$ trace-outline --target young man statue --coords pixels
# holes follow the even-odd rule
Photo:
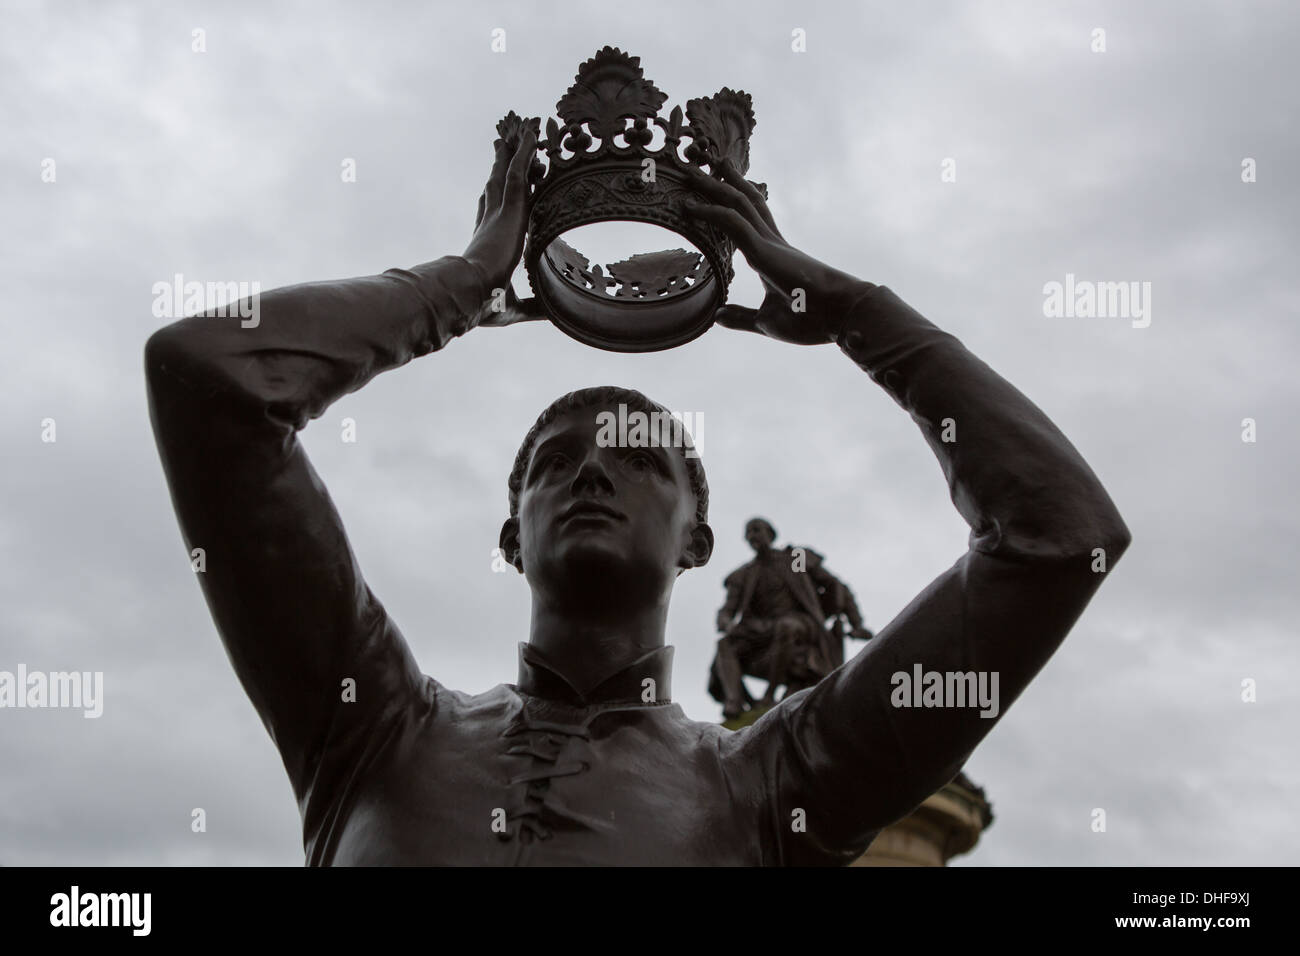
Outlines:
[[[510,512],[499,543],[532,590],[532,619],[516,682],[477,695],[457,692],[422,674],[400,632],[362,578],[337,513],[295,434],[341,396],[479,326],[506,325],[528,316],[525,302],[492,313],[492,289],[505,289],[522,252],[530,200],[527,173],[536,138],[527,132],[515,150],[502,141],[465,254],[367,278],[293,286],[264,294],[255,328],[234,318],[190,317],[155,332],[145,348],[151,416],[186,544],[207,550],[201,585],[236,672],[279,749],[300,806],[308,864],[840,864],[857,858],[877,834],[951,779],[994,723],[973,706],[893,707],[891,675],[914,670],[998,673],[1004,713],[1064,638],[1105,575],[1092,571],[1097,548],[1111,568],[1130,538],[1117,510],[1084,460],[1040,410],[963,347],[888,291],[824,265],[785,243],[758,191],[727,166],[720,181],[699,172],[697,215],[730,233],[769,291],[760,310],[724,307],[719,323],[802,345],[835,344],[912,415],[941,463],[957,507],[972,529],[970,548],[855,657],[808,690],[791,695],[743,732],[689,720],[672,700],[665,619],[675,576],[708,561],[713,545],[703,468],[680,449],[604,447],[596,441],[596,414],[624,403],[658,409],[637,393],[604,388],[572,393],[547,409],[526,438],[510,477]],[[943,419],[955,420],[957,441],[942,441]],[[803,290],[806,312],[788,307],[793,289]]]

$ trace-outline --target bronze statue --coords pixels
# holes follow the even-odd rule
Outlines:
[[[757,707],[765,709],[775,705],[777,689],[785,685],[787,695],[812,686],[844,662],[845,624],[850,637],[865,640],[873,636],[864,626],[851,590],[825,568],[823,556],[809,548],[773,548],[777,533],[767,519],[755,517],[746,524],[745,537],[756,557],[729,575],[724,582],[728,597],[717,615],[717,630],[722,633],[710,674],[709,693],[724,706],[724,718],[735,718],[755,704],[743,681],[743,674],[766,679],[769,687]]]
[[[665,645],[665,620],[676,576],[708,562],[713,546],[703,465],[681,448],[609,446],[597,441],[597,415],[618,405],[659,409],[638,393],[612,388],[577,391],[548,406],[524,440],[509,479],[509,509],[499,544],[531,588],[533,613],[516,680],[480,694],[461,693],[422,673],[400,631],[364,579],[334,506],[296,434],[343,395],[472,331],[538,317],[536,305],[504,294],[524,248],[537,139],[529,124],[505,125],[465,254],[373,276],[285,287],[261,295],[256,326],[243,328],[239,315],[186,317],[152,334],[145,348],[150,413],[186,546],[206,549],[206,571],[197,575],[233,667],[279,750],[299,804],[308,864],[840,864],[858,858],[879,830],[904,816],[953,775],[1062,641],[1106,575],[1092,571],[1097,548],[1112,569],[1130,534],[1096,475],[1045,414],[950,335],[923,318],[890,291],[819,262],[784,241],[760,190],[721,155],[685,173],[700,200],[685,206],[692,216],[731,237],[769,290],[758,311],[728,304],[714,315],[719,324],[806,346],[834,344],[912,417],[937,458],[971,534],[969,548],[858,654],[806,691],[787,697],[742,732],[689,719],[671,699],[671,647]],[[1003,706],[991,720],[971,707],[902,706],[891,699],[891,677],[911,667],[999,675]],[[955,419],[957,442],[940,437]],[[440,412],[420,408],[421,427]]]

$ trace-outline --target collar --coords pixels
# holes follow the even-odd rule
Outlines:
[[[537,649],[527,643],[519,643],[518,691],[532,696],[584,706],[613,703],[664,704],[671,702],[671,671],[674,647],[666,646],[653,650],[604,680],[584,696],[546,660]],[[653,685],[645,685],[646,678],[654,681]],[[651,700],[645,699],[652,689]]]

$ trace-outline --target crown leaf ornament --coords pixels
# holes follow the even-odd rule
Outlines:
[[[691,185],[690,170],[696,167],[719,179],[718,163],[727,158],[743,175],[749,168],[749,139],[756,123],[749,94],[725,88],[712,97],[693,99],[661,116],[667,96],[643,75],[639,59],[608,45],[580,66],[573,83],[556,105],[558,120],[548,117],[542,137],[539,119],[524,119],[512,112],[497,124],[498,135],[513,147],[528,128],[538,135],[538,150],[546,159],[533,158],[528,178],[535,186],[524,259],[532,290],[554,323],[573,338],[606,350],[632,352],[668,349],[694,339],[708,329],[733,277],[734,242],[722,231],[685,213],[684,202],[711,202]],[[695,248],[639,253],[605,267],[592,263],[562,237],[580,226],[609,221],[647,222],[678,234]]]

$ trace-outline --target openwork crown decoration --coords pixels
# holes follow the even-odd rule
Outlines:
[[[498,134],[510,145],[517,144],[525,129],[532,128],[547,162],[534,158],[529,177],[536,187],[530,218],[525,262],[532,287],[558,326],[579,339],[606,349],[636,351],[668,348],[694,338],[709,327],[713,311],[724,302],[733,271],[734,243],[723,231],[684,213],[683,202],[711,202],[692,187],[687,170],[701,166],[720,179],[719,163],[727,158],[742,175],[749,170],[749,139],[756,123],[749,94],[725,88],[711,97],[688,100],[664,116],[658,115],[668,97],[643,75],[639,59],[608,45],[580,66],[573,84],[555,106],[559,120],[548,118],[543,138],[539,119],[524,119],[511,112],[497,126]],[[637,221],[661,226],[687,239],[698,251],[676,249],[639,254],[604,268],[590,262],[560,236],[580,226],[607,221]]]

